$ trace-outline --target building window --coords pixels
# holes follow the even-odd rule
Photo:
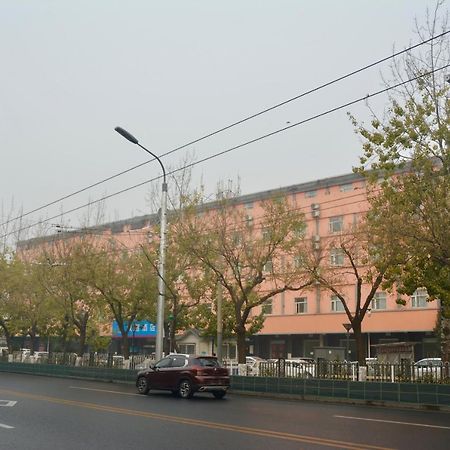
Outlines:
[[[245,221],[246,219],[246,225],[249,226],[253,226],[253,216],[251,215],[246,215]]]
[[[195,355],[196,353],[196,345],[195,343],[189,344],[191,343],[187,343],[185,344],[178,344],[179,352],[180,353],[184,354]]]
[[[253,202],[249,202],[244,205],[245,209],[252,209],[253,207]]]
[[[345,255],[342,249],[338,248],[334,248],[336,249],[331,249],[330,254],[330,265],[335,266],[340,266],[344,265],[344,261]]]
[[[293,233],[296,238],[302,238],[305,236],[307,229],[307,228],[306,224],[302,223],[300,225],[300,223],[295,225]]]
[[[272,260],[268,260],[263,266],[263,272],[266,273],[271,273],[273,270],[273,265]]]
[[[272,313],[273,308],[272,299],[267,299],[262,305],[262,313],[265,315],[271,315]]]
[[[413,294],[411,297],[411,303],[413,308],[423,308],[427,307],[427,301],[428,297],[427,290],[424,288],[418,288]]]
[[[262,232],[262,236],[263,240],[268,241],[270,240],[271,236],[271,231],[268,229],[263,229]]]
[[[292,195],[292,205],[295,206],[297,205],[297,198],[295,193],[293,194]]]
[[[334,216],[336,217],[331,217],[329,220],[329,229],[331,233],[335,233],[343,231],[343,216]]]
[[[376,292],[372,301],[372,310],[385,310],[386,308],[386,302],[387,296],[385,292]]]
[[[317,193],[317,191],[316,190],[313,190],[305,192],[305,197],[307,198],[311,198],[316,197]]]
[[[307,313],[307,299],[306,297],[303,297],[299,298],[295,298],[296,313],[299,314],[303,314]]]
[[[331,311],[334,312],[340,312],[345,311],[342,301],[336,296],[332,296],[331,299]]]
[[[236,345],[232,343],[227,343],[222,345],[222,355],[224,359],[236,359],[237,353],[236,349]]]
[[[294,267],[295,269],[299,269],[305,266],[306,264],[306,260],[304,255],[302,254],[300,255],[298,255],[294,256]]]
[[[238,232],[234,232],[232,236],[232,240],[234,245],[238,245],[242,244],[243,240],[242,234]]]
[[[340,191],[343,192],[347,192],[353,190],[353,185],[352,183],[348,183],[346,184],[340,185]]]

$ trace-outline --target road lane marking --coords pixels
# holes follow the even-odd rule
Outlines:
[[[0,423],[0,428],[11,429],[12,429],[15,427],[11,426],[4,424]]]
[[[414,423],[398,421],[385,420],[381,419],[376,419],[357,417],[348,416],[334,415],[334,417],[339,418],[355,420],[369,421],[376,422],[405,425],[421,427],[433,428],[442,429],[450,429],[450,427],[448,426],[443,426],[427,424]]]
[[[17,402],[18,401],[4,400],[0,400],[0,407],[13,407]]]
[[[122,392],[109,390],[90,388],[73,386],[69,386],[70,389],[75,389],[91,391],[102,392],[115,394],[122,395],[135,396],[143,398],[145,398],[142,394],[132,393]]]
[[[170,422],[219,430],[229,431],[269,438],[300,442],[332,447],[349,450],[392,450],[382,447],[357,443],[289,433],[240,426],[197,419],[192,419],[181,417],[165,415],[137,410],[133,410],[110,406],[92,403],[62,399],[62,398],[44,396],[16,391],[12,391],[0,389],[1,392],[35,400],[84,408],[100,411],[139,417]]]

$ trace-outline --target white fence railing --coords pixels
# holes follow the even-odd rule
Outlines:
[[[307,360],[288,360],[281,359],[269,361],[258,360],[240,364],[235,360],[224,360],[223,364],[232,375],[263,377],[286,377],[291,378],[343,380],[358,381],[399,382],[442,383],[450,384],[450,370],[449,363],[439,363],[432,365],[422,365],[413,363],[393,364],[385,364],[372,362],[365,366],[359,366],[357,362],[337,362],[323,361],[315,362]],[[26,352],[15,352],[11,354],[0,356],[1,362],[17,362],[35,364],[51,364],[84,367],[98,367],[124,369],[145,369],[155,362],[153,355],[131,355],[127,361],[123,356],[114,354],[87,353],[80,357],[73,353],[56,353],[36,352],[33,356]]]
[[[321,361],[317,362],[301,361],[292,361],[280,359],[273,361],[260,361],[244,364],[239,364],[235,361],[224,361],[224,366],[228,368],[231,375],[275,377],[283,377],[331,379],[358,381],[407,382],[436,383],[450,383],[450,370],[449,363],[443,363],[436,365],[418,365],[413,363],[393,364],[371,363],[366,366],[361,366],[356,362],[339,362]]]

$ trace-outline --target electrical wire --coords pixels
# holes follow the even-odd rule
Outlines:
[[[311,116],[308,118],[281,128],[214,154],[184,166],[180,168],[170,171],[165,175],[170,175],[178,172],[198,165],[241,148],[247,147],[249,145],[263,140],[304,124],[348,107],[358,103],[390,91],[406,84],[427,76],[450,67],[450,63],[441,67],[409,79],[367,95],[358,98],[336,107],[327,110],[321,113]],[[13,231],[6,233],[0,237],[2,239],[15,233],[19,233],[33,227],[64,216],[84,208],[137,188],[155,181],[161,179],[162,174],[149,180],[145,181],[92,201],[51,217]]]
[[[202,136],[162,154],[160,159],[194,144],[237,126],[294,101],[344,80],[348,78],[408,52],[436,39],[440,38],[450,33],[450,29],[419,43],[415,44],[353,71],[329,81],[309,90],[257,112],[216,130]],[[15,218],[9,219],[0,225],[1,227],[22,218],[77,195],[141,167],[155,160],[154,158],[139,164],[80,189],[73,192],[25,213]]]

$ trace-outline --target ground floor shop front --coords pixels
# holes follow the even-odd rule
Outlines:
[[[331,359],[339,359],[356,360],[356,344],[352,333],[344,333],[329,334],[255,335],[248,338],[248,353],[265,359],[290,358],[296,358],[305,357],[317,359],[317,355],[323,356],[328,353]],[[364,337],[366,352],[366,357],[375,358],[377,351],[376,345],[399,342],[409,342],[414,343],[414,357],[416,361],[422,358],[440,356],[439,342],[433,332],[393,332],[391,333],[364,333]],[[347,353],[349,358],[344,358]]]

